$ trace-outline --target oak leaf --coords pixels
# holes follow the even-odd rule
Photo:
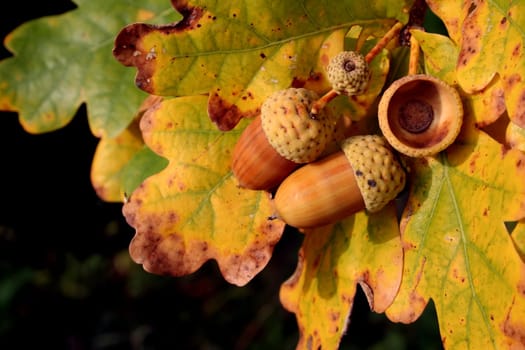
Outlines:
[[[112,54],[112,47],[115,33],[126,24],[134,21],[164,22],[180,18],[174,11],[165,11],[169,6],[166,0],[155,0],[138,3],[120,0],[113,1],[97,0],[75,0],[78,8],[60,15],[44,17],[22,24],[5,38],[4,45],[14,55],[1,61],[0,68],[0,106],[2,110],[19,112],[19,121],[26,131],[33,133],[41,133],[55,130],[63,127],[69,123],[82,103],[86,103],[90,128],[94,135],[114,137],[123,131],[130,123],[143,100],[147,95],[128,82],[133,80],[133,72],[116,62]]]
[[[284,307],[296,315],[300,333],[297,349],[337,349],[347,328],[357,286],[358,284],[365,291],[371,310],[381,313],[391,304],[399,288],[403,266],[403,251],[399,234],[396,213],[394,205],[389,205],[379,213],[370,215],[359,213],[334,225],[305,230],[305,238],[299,254],[298,266],[295,272],[281,287],[280,298]]]
[[[255,191],[240,188],[230,169],[231,151],[246,122],[242,123],[236,129],[226,133],[216,129],[210,121],[206,112],[207,96],[189,96],[165,100],[147,111],[141,119],[140,126],[146,145],[169,162],[168,166],[158,173],[147,178],[133,193],[122,209],[129,224],[136,229],[136,233],[130,245],[130,254],[134,261],[143,265],[144,269],[153,273],[177,276],[189,274],[197,270],[205,261],[215,259],[226,281],[237,285],[245,285],[266,265],[272,254],[273,248],[280,238],[284,228],[283,221],[269,218],[274,214],[269,192]]]
[[[343,49],[345,35],[351,27],[370,23],[393,24],[396,20],[405,20],[410,1],[392,2],[376,2],[369,8],[363,7],[360,3],[348,0],[335,2],[323,1],[300,3],[292,1],[283,1],[276,6],[265,1],[251,1],[249,5],[236,2],[213,2],[193,0],[172,1],[175,9],[183,15],[182,21],[158,27],[142,23],[133,23],[121,30],[115,41],[114,55],[121,63],[138,69],[136,84],[142,89],[152,94],[170,96],[209,94],[208,110],[210,117],[221,130],[228,130],[234,127],[241,118],[257,115],[265,98],[275,91],[292,86],[309,88],[319,93],[325,93],[329,88],[324,70],[330,58]]]
[[[479,1],[428,0],[428,5],[445,23],[449,35],[459,48],[459,53],[456,61],[457,79],[462,89],[469,93],[475,93],[486,88],[497,75],[501,80],[504,98],[509,117],[512,121],[521,127],[525,129],[525,78],[522,74],[525,70],[525,21],[523,15],[525,8],[524,2],[507,0],[499,2]]]
[[[525,154],[517,149],[511,149],[480,129],[487,113],[493,115],[488,119],[498,119],[500,106],[488,111],[484,102],[496,98],[490,87],[472,94],[461,91],[465,113],[462,131],[455,143],[436,157],[406,160],[410,171],[410,193],[402,215],[401,235],[405,253],[403,278],[399,292],[386,314],[393,321],[408,323],[415,322],[431,298],[436,308],[443,345],[447,348],[460,348],[477,349],[488,346],[495,348],[510,348],[524,346],[525,324],[520,316],[525,313],[525,298],[522,291],[525,267],[505,226],[505,222],[522,220],[525,216]],[[457,49],[450,40],[431,34],[413,32],[420,41],[429,71],[453,85],[456,80],[448,58],[432,54],[442,46],[453,57]]]

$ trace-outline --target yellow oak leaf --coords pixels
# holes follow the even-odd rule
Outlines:
[[[424,54],[425,68],[426,73],[438,77],[449,84],[459,89],[456,71],[456,64],[459,53],[459,48],[449,37],[442,35],[432,33],[428,33],[420,30],[413,30],[412,33],[420,45]],[[501,79],[497,76],[482,90],[471,93],[462,92],[465,101],[467,99],[473,110],[482,112],[473,114],[478,127],[483,127],[493,123],[504,114],[506,110]]]
[[[429,6],[444,22],[451,37],[459,47],[459,51],[457,59],[457,79],[462,89],[469,93],[475,93],[486,88],[497,75],[501,80],[506,107],[511,121],[525,128],[525,78],[522,74],[525,70],[525,54],[524,50],[525,40],[525,2],[507,0],[498,2],[478,1],[428,0]]]
[[[513,148],[518,149],[525,152],[525,129],[519,126],[512,122],[509,122],[507,128],[505,138],[506,136],[506,142]]]
[[[138,69],[136,84],[142,89],[155,95],[172,96],[209,94],[208,112],[211,118],[221,130],[230,130],[241,118],[257,115],[263,100],[275,91],[290,87],[306,87],[321,93],[329,88],[324,70],[331,56],[344,49],[344,37],[353,26],[366,24],[391,23],[396,20],[405,21],[411,0],[395,2],[377,2],[368,10],[356,1],[347,0],[329,3],[285,1],[271,4],[266,1],[254,0],[249,5],[231,2],[210,2],[202,0],[173,1],[174,8],[184,17],[181,21],[163,26],[155,26],[139,23],[130,24],[120,32],[115,41],[114,55],[123,65],[134,66]]]
[[[516,222],[516,225],[512,231],[512,238],[523,260],[525,261],[525,220],[521,220],[523,221]]]
[[[399,233],[395,207],[391,204],[379,213],[368,215],[362,211],[334,225],[305,230],[305,237],[300,252],[296,271],[281,287],[280,298],[284,307],[296,315],[301,337],[296,349],[336,349],[347,328],[357,286],[359,284],[367,296],[371,310],[381,313],[390,305],[396,294],[400,283],[403,261],[403,253]]]
[[[246,122],[227,133],[218,130],[210,121],[206,112],[207,96],[190,96],[165,100],[147,111],[141,119],[140,125],[145,143],[155,152],[169,160],[168,166],[158,173],[147,178],[133,193],[122,209],[128,223],[137,231],[130,245],[130,253],[133,260],[152,273],[180,276],[195,272],[205,261],[215,259],[226,281],[238,285],[244,285],[266,266],[272,254],[273,248],[280,238],[285,224],[279,220],[268,218],[274,213],[269,193],[239,188],[230,168],[231,151]]]
[[[479,349],[484,347],[507,348],[524,346],[525,328],[524,320],[517,315],[525,314],[525,295],[523,291],[523,275],[525,266],[520,258],[504,225],[504,221],[521,220],[525,215],[525,154],[516,150],[509,150],[476,128],[469,114],[459,141],[435,158],[414,159],[409,163],[411,188],[409,199],[403,213],[401,229],[405,255],[404,272],[399,294],[386,312],[392,321],[409,323],[418,318],[430,299],[434,301],[438,317],[440,331],[445,348]]]

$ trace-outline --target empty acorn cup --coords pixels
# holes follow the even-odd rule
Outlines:
[[[460,131],[463,120],[463,108],[460,96],[456,89],[438,78],[424,74],[415,74],[405,76],[393,82],[384,92],[379,102],[378,111],[379,125],[384,136],[394,149],[410,157],[421,157],[434,155],[445,149],[454,142]]]

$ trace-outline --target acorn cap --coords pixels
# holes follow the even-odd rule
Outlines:
[[[349,96],[361,94],[365,91],[368,85],[371,75],[368,64],[366,61],[364,56],[357,52],[353,51],[342,51],[331,59],[327,67],[327,75],[333,89],[339,94],[344,94]]]
[[[335,119],[331,115],[329,109],[324,109],[314,116],[310,114],[311,105],[320,97],[313,91],[302,88],[288,88],[274,93],[266,99],[261,108],[261,126],[269,142],[278,153],[285,158],[299,164],[311,162],[318,158],[332,139],[335,132]]]
[[[384,136],[393,148],[409,157],[421,157],[434,155],[445,149],[453,143],[459,134],[463,120],[463,105],[458,91],[453,87],[438,78],[424,74],[416,74],[403,77],[393,82],[384,92],[379,102],[378,109],[379,126]]]
[[[380,210],[398,195],[405,186],[406,179],[406,175],[404,170],[396,158],[391,148],[384,137],[377,135],[360,135],[347,138],[342,142],[341,147],[347,158],[354,172],[355,177],[367,210],[372,213]]]

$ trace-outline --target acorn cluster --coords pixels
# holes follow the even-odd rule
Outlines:
[[[369,66],[364,56],[355,51],[343,51],[331,59],[326,69],[327,77],[332,87],[331,91],[322,96],[308,89],[292,87],[274,92],[262,104],[260,113],[242,133],[234,149],[232,160],[232,171],[240,186],[248,189],[269,191],[274,194],[275,216],[290,225],[301,229],[321,226],[337,222],[359,211],[378,212],[398,196],[405,187],[407,175],[400,161],[401,156],[414,157],[433,156],[450,145],[459,133],[463,112],[457,90],[433,77],[423,74],[405,76],[386,88],[377,107],[381,135],[355,135],[336,141],[338,116],[326,105],[337,95],[353,96],[365,93],[371,78]],[[335,141],[338,146],[336,151],[326,151]]]

